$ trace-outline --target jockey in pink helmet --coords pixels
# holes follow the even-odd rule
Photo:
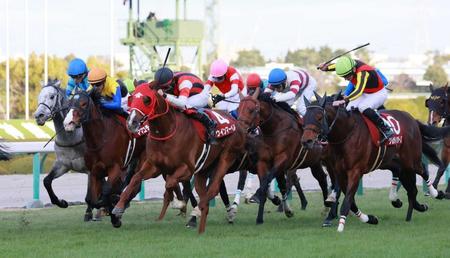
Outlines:
[[[219,89],[221,93],[213,97],[213,102],[218,109],[225,110],[230,112],[237,109],[240,100],[239,96],[239,92],[246,96],[246,89],[242,77],[237,70],[233,67],[228,65],[224,60],[218,59],[213,62],[210,67],[210,74],[206,83],[205,84],[205,88],[215,86]]]

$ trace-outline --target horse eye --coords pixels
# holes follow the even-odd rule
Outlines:
[[[54,99],[55,95],[53,95],[49,98],[52,100]]]
[[[150,105],[151,101],[150,97],[146,96],[143,97],[143,102],[145,106],[146,106]]]

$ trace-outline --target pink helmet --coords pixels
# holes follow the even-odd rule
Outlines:
[[[226,74],[228,68],[228,64],[224,61],[220,59],[217,59],[211,64],[210,69],[210,75],[214,77],[220,77]]]

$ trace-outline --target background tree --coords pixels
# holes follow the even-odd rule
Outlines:
[[[447,74],[446,73],[442,66],[438,64],[433,64],[429,66],[428,67],[423,77],[424,81],[425,80],[431,81],[434,85],[444,85],[448,80]]]
[[[229,62],[232,66],[243,67],[264,66],[265,64],[265,60],[260,51],[256,49],[251,49],[253,50],[242,50],[238,52],[238,58],[234,61]]]

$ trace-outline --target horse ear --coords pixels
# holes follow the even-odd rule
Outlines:
[[[448,83],[447,81],[444,87],[444,91],[446,91],[447,93],[448,89]]]
[[[325,94],[322,98],[319,103],[320,106],[325,107],[327,96],[326,92]]]
[[[333,101],[335,101],[339,99],[340,99],[340,98],[342,94],[342,89],[341,89],[337,92],[339,93],[336,93],[333,97]]]
[[[306,108],[307,107],[311,104],[309,100],[304,96],[303,96],[305,104]]]
[[[433,85],[431,82],[429,86],[430,92],[433,92],[434,88],[433,90]]]
[[[61,81],[57,79],[55,79],[53,83],[54,86],[59,88],[61,85]]]
[[[315,90],[314,93],[314,94],[316,98],[316,101],[320,102],[322,98],[320,96]]]
[[[133,84],[135,87],[138,86],[138,80],[137,82],[136,77],[133,81]]]
[[[253,95],[252,96],[253,99],[256,100],[258,99],[260,92],[260,88],[258,87],[255,91]]]

